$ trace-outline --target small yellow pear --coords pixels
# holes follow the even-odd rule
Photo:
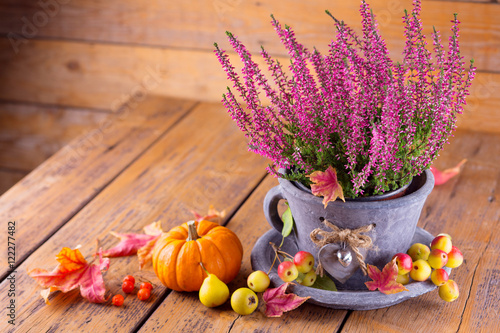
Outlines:
[[[207,277],[204,280],[199,291],[199,298],[202,304],[208,307],[214,307],[219,306],[226,302],[229,297],[229,290],[226,284],[219,279],[216,275],[209,273]]]

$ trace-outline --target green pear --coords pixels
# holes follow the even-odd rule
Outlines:
[[[204,280],[199,291],[199,298],[202,304],[208,307],[215,307],[221,305],[226,302],[229,297],[229,290],[226,284],[223,282],[215,275],[207,272],[208,276]]]

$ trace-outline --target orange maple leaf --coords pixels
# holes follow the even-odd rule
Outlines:
[[[89,264],[88,263],[78,249],[73,250],[69,248],[65,247],[56,255],[56,260],[60,263],[59,270],[62,273],[67,273],[78,270]]]
[[[345,202],[342,188],[338,181],[336,171],[331,165],[324,171],[326,172],[316,171],[307,176],[313,184],[311,186],[312,193],[316,196],[323,196],[323,202],[325,209],[329,201],[335,201],[338,197]]]

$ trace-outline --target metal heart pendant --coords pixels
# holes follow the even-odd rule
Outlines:
[[[345,246],[343,247],[337,251],[337,258],[341,265],[345,267],[346,267],[350,265],[352,261],[352,255],[350,251]]]
[[[318,253],[318,257],[325,271],[334,278],[341,283],[345,283],[356,271],[359,267],[359,263],[352,258],[352,251],[348,245],[344,249],[341,244],[333,243],[323,246]],[[361,247],[360,251],[364,258],[366,256],[367,250]],[[350,260],[348,258],[350,254]]]

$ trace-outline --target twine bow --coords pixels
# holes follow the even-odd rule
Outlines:
[[[310,234],[310,237],[313,243],[320,248],[327,244],[334,243],[345,243],[352,249],[363,273],[365,276],[367,273],[367,268],[363,256],[359,250],[359,248],[371,248],[373,244],[372,240],[369,236],[362,234],[371,231],[375,226],[375,224],[371,224],[355,229],[342,229],[329,222],[325,219],[322,223],[333,231],[326,231],[319,228],[314,229]],[[317,272],[323,277],[323,269],[321,259],[317,268]]]

